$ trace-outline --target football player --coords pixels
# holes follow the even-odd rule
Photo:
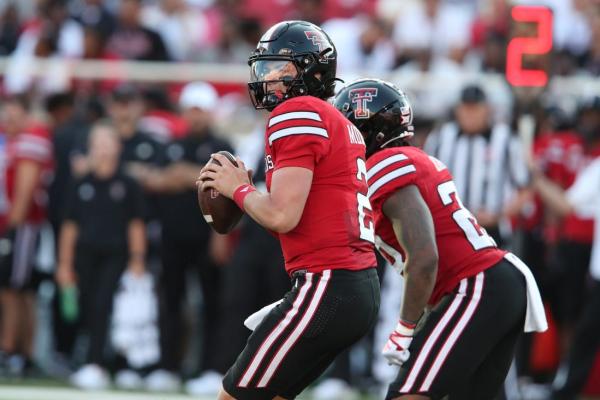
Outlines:
[[[254,220],[277,235],[281,243],[286,269],[292,279],[293,287],[280,304],[271,309],[251,335],[244,350],[225,376],[219,399],[292,399],[321,374],[340,352],[352,345],[369,331],[375,322],[379,306],[379,284],[374,267],[376,263],[373,247],[374,225],[367,195],[367,176],[364,156],[365,146],[361,133],[325,99],[333,96],[336,68],[336,49],[325,32],[311,23],[300,21],[286,21],[274,25],[263,36],[249,60],[252,80],[249,84],[250,95],[256,108],[271,111],[265,134],[265,160],[267,192],[258,191],[249,181],[247,172],[240,159],[238,168],[220,155],[213,155],[222,166],[211,163],[204,167],[199,178],[203,190],[213,188],[234,201]]]
[[[546,323],[537,286],[529,269],[514,255],[500,249],[461,202],[446,165],[406,142],[413,134],[411,105],[404,94],[391,84],[375,79],[357,80],[344,87],[335,98],[334,104],[361,132],[366,143],[368,196],[373,207],[376,230],[375,243],[382,255],[400,269],[405,281],[400,318],[382,352],[390,363],[401,366],[396,380],[390,385],[387,399],[439,399],[450,394],[450,399],[473,400],[494,399],[509,369],[517,339],[523,330],[545,330]]]

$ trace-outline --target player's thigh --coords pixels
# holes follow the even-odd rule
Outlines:
[[[310,275],[302,281],[287,294],[282,303],[271,311],[250,337],[245,348],[227,374],[224,380],[224,389],[237,399],[262,399],[272,395],[279,395],[289,399],[293,398],[320,375],[340,352],[357,341],[369,331],[376,318],[378,307],[378,283],[375,270],[369,272],[349,273],[334,271],[333,276],[327,277],[328,273]],[[363,275],[366,279],[358,279]]]
[[[32,224],[23,224],[16,229],[11,243],[7,246],[6,253],[0,257],[0,286],[23,291],[33,290],[32,279],[36,246],[39,235],[39,226]]]
[[[457,291],[444,299],[430,314],[418,330],[409,349],[411,353],[409,360],[402,366],[396,379],[390,386],[387,399],[395,398],[402,394],[417,394],[429,396],[433,399],[439,399],[467,384],[480,366],[493,350],[516,325],[522,329],[526,304],[525,282],[520,272],[506,261],[500,263],[475,277],[461,281]]]
[[[488,355],[471,377],[470,381],[449,396],[449,400],[492,400],[496,398],[505,380],[514,356],[514,350],[516,343],[522,332],[522,326],[516,325],[512,332],[509,332],[494,348]]]

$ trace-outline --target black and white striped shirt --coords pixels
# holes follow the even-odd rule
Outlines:
[[[529,181],[529,175],[522,143],[518,137],[514,135],[506,124],[496,124],[488,133],[476,135],[468,135],[460,132],[458,125],[454,122],[448,122],[437,131],[429,135],[425,144],[425,151],[445,163],[453,175],[459,195],[466,207],[473,213],[484,211],[495,214],[500,214],[507,199],[513,194],[514,190],[526,186]]]

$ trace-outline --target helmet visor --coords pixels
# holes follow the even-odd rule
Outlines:
[[[298,76],[298,71],[294,63],[288,59],[283,60],[281,59],[260,59],[252,63],[251,68],[251,81],[254,82],[277,81],[290,81],[294,79]]]

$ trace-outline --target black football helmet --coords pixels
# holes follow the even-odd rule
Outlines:
[[[250,96],[255,108],[271,110],[287,99],[298,96],[309,95],[323,99],[326,99],[334,95],[337,54],[335,47],[325,32],[317,26],[311,23],[303,21],[285,21],[274,25],[264,34],[249,58],[248,63],[251,68],[251,80],[248,84]],[[268,88],[269,84],[276,87],[279,82],[279,89]],[[286,87],[285,91],[280,89]]]
[[[405,94],[391,83],[376,79],[361,79],[350,83],[343,87],[334,99],[333,105],[361,131],[365,141],[367,158],[379,150],[388,146],[395,146],[408,144],[404,141],[414,135],[413,118],[412,108]]]

